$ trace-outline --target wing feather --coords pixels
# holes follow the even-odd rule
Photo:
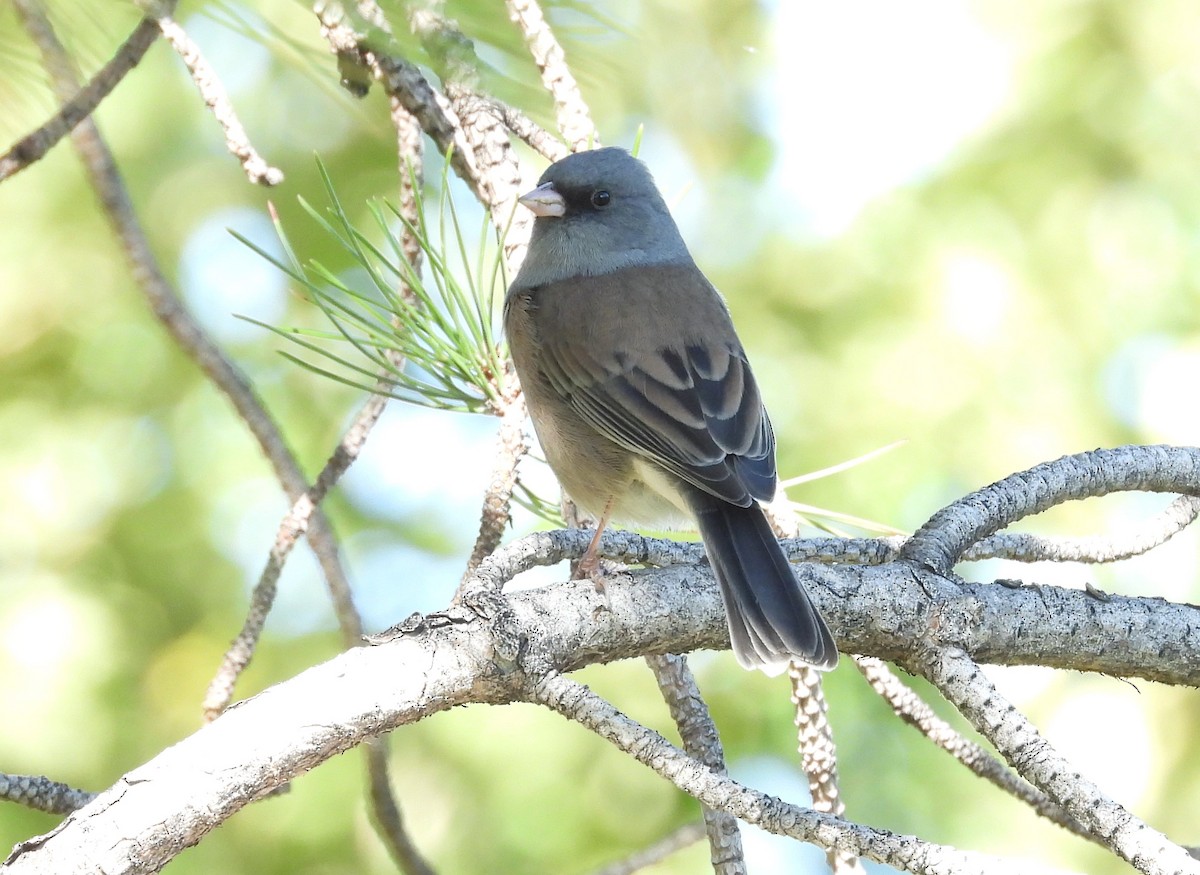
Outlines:
[[[776,478],[773,432],[752,373],[739,347],[713,349],[693,344],[682,350],[663,349],[626,362],[623,370],[615,360],[580,362],[578,356],[552,343],[543,350],[555,359],[556,385],[580,415],[607,437],[647,458],[703,490],[738,505],[747,506],[755,499],[768,500],[773,496]]]

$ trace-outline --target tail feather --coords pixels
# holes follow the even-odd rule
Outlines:
[[[828,628],[809,599],[777,541],[760,506],[740,507],[705,494],[692,497],[692,504],[710,562],[719,583],[725,605],[733,650],[740,664],[747,669],[758,668],[773,674],[782,671],[790,661],[800,661],[821,669],[833,669],[838,659],[836,645]]]

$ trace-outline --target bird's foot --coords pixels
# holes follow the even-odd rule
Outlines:
[[[603,588],[602,580],[603,576],[601,569],[601,559],[595,552],[589,549],[576,563],[572,576],[574,580],[590,579],[600,592]]]

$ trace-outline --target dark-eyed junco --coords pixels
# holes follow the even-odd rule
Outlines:
[[[606,148],[570,155],[547,168],[537,188],[519,200],[537,215],[527,256],[505,299],[505,324],[513,358],[546,459],[570,497],[604,524],[610,520],[667,529],[695,520],[721,588],[734,652],[741,665],[776,673],[794,660],[829,669],[837,662],[836,643],[793,572],[758,502],[772,499],[777,486],[774,435],[756,383],[722,297],[696,266],[646,166],[622,149]]]

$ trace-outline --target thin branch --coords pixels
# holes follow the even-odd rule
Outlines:
[[[660,862],[682,849],[703,840],[706,834],[704,823],[690,823],[680,827],[657,842],[631,855],[619,862],[609,865],[594,873],[594,875],[630,875]]]
[[[316,508],[327,493],[360,455],[362,447],[387,405],[387,370],[378,373],[378,391],[370,396],[352,422],[312,486],[281,522],[266,565],[251,595],[250,604],[242,629],[226,654],[205,696],[204,711],[206,720],[211,721],[229,706],[237,680],[252,658],[277,591],[277,586],[284,564],[298,540],[311,523]],[[385,747],[370,743],[365,750],[372,814],[381,836],[402,871],[411,875],[423,875],[432,871],[408,836],[398,804],[392,792]],[[414,120],[400,105],[392,105],[392,116],[402,157],[399,208],[416,228],[416,189],[421,179],[421,140]],[[363,644],[363,624],[348,589],[330,588],[345,647]],[[420,245],[407,230],[402,236],[402,248],[414,269],[419,270],[422,255]],[[390,366],[400,369],[404,361],[396,351],[387,351]],[[400,297],[411,300],[412,292],[402,284]]]
[[[53,814],[67,814],[88,804],[96,797],[96,793],[80,790],[42,776],[16,775],[0,773],[0,800],[16,803],[25,807]]]
[[[991,858],[860,825],[785,802],[754,790],[716,773],[690,757],[656,733],[630,719],[585,686],[553,672],[535,683],[528,692],[531,701],[542,704],[596,733],[706,805],[729,813],[770,832],[817,844],[822,848],[862,856],[912,873],[1031,873],[1046,871],[1035,864]]]
[[[526,407],[524,397],[517,389],[515,378],[506,383],[514,388],[506,394],[497,435],[494,462],[485,495],[478,534],[464,574],[455,597],[460,598],[468,582],[472,581],[480,564],[498,548],[511,521],[511,504],[513,492],[516,486],[518,465],[528,451],[530,445],[525,430]]]
[[[569,155],[569,150],[559,139],[536,123],[520,110],[493,98],[489,98],[493,110],[511,132],[547,160],[553,163]]]
[[[446,97],[472,150],[479,177],[477,196],[490,213],[493,226],[503,231],[502,247],[509,275],[514,275],[522,260],[532,226],[532,214],[516,208],[521,189],[521,172],[496,102],[478,92],[478,61],[473,42],[441,14],[442,3],[433,3],[424,7],[413,7],[409,14],[410,26],[440,65]],[[517,483],[517,466],[530,447],[523,428],[527,410],[515,374],[509,374],[502,408],[494,465],[485,496],[479,532],[456,597],[460,597],[480,563],[498,547],[511,520],[511,499]],[[359,2],[359,9],[372,23],[387,28],[373,1]]]
[[[203,704],[204,718],[210,722],[229,706],[237,679],[248,665],[254,653],[266,619],[274,603],[279,578],[287,559],[300,536],[307,531],[316,509],[329,490],[358,456],[367,435],[386,405],[386,396],[374,395],[368,401],[328,461],[314,484],[293,505],[280,524],[265,567],[251,595],[250,606],[242,629],[226,653],[206,693]],[[361,638],[363,628],[356,612],[352,612],[351,629],[355,630],[354,639]],[[343,626],[344,634],[349,638],[351,630]]]
[[[40,127],[17,142],[0,159],[0,181],[7,179],[44,157],[54,145],[94,112],[99,105],[141,60],[160,34],[157,23],[152,18],[144,18],[105,66],[82,88],[55,88],[63,102],[58,111]],[[57,82],[74,81],[75,73],[65,53],[47,53],[45,47],[50,41],[57,42],[44,15],[31,13],[31,0],[14,0],[25,25],[34,35],[48,67]],[[162,6],[168,15],[178,0],[163,0]]]
[[[902,682],[886,664],[874,657],[856,656],[855,663],[872,688],[891,706],[895,715],[903,722],[915,728],[933,743],[976,774],[1030,807],[1039,815],[1080,836],[1096,842],[1096,837],[1087,831],[1044,794],[1016,776],[981,746],[964,737],[938,716],[918,694]]]
[[[1092,564],[1106,563],[1142,555],[1165,543],[1193,522],[1200,511],[1200,499],[1185,495],[1176,498],[1161,512],[1112,534],[1077,537],[1061,537],[1002,532],[985,537],[964,551],[960,561],[978,561],[997,558],[1029,563],[1042,561],[1077,562]],[[908,539],[898,536],[878,538],[851,538],[829,537],[800,538],[782,541],[785,551],[793,561],[818,561],[830,564],[881,564],[898,559]],[[793,516],[789,502],[778,500],[767,506],[773,525]]]
[[[211,721],[229,706],[238,679],[253,657],[267,617],[274,604],[279,579],[287,560],[300,537],[310,530],[317,518],[318,507],[329,491],[359,456],[369,433],[382,414],[388,402],[387,394],[377,393],[370,396],[354,419],[313,484],[293,505],[278,526],[275,540],[264,568],[251,594],[243,627],[228,649],[204,696],[203,709],[205,719]],[[326,578],[345,647],[361,644],[364,628],[348,584],[339,587],[327,574]],[[320,545],[333,544],[332,540],[320,539]]]
[[[1058,459],[1008,477],[967,496],[937,513],[906,542],[900,555],[942,573],[948,572],[972,545],[1028,515],[1039,513],[1057,504],[1122,491],[1172,492],[1195,496],[1200,495],[1200,449],[1192,447],[1132,446],[1092,451]]]
[[[400,870],[407,875],[433,875],[433,870],[409,835],[400,806],[392,786],[386,743],[383,739],[372,739],[364,747],[368,777],[370,809],[378,832]],[[422,132],[416,118],[393,98],[390,102],[390,114],[396,134],[399,159],[399,188],[398,209],[413,229],[418,226],[419,187],[424,177]],[[361,412],[350,429],[365,432],[374,425],[387,402],[386,395],[375,394]],[[421,246],[415,235],[406,228],[401,235],[401,249],[414,271],[419,271],[423,257]],[[361,621],[352,628],[343,623],[342,628],[347,640],[353,635],[353,645],[363,644]],[[415,294],[402,282],[398,291],[401,299],[411,304],[415,302]],[[403,361],[397,353],[388,353],[391,366],[400,367]],[[385,371],[380,371],[380,381],[385,380]],[[374,406],[378,406],[378,412],[372,412]]]
[[[422,37],[446,56],[456,78],[448,82],[449,99],[441,98],[406,61],[387,57],[367,47],[366,37],[352,30],[343,9],[323,7],[318,10],[324,34],[340,57],[356,49],[363,62],[375,70],[394,104],[402,107],[420,121],[422,126],[434,139],[465,144],[474,160],[459,171],[467,173],[475,195],[491,213],[493,226],[506,229],[504,251],[510,273],[518,265],[528,238],[530,219],[524,215],[514,217],[520,179],[515,156],[488,102],[474,97],[469,86],[474,83],[474,48],[459,31],[428,10],[414,11],[414,26]],[[512,387],[501,414],[496,460],[484,501],[479,533],[462,583],[466,583],[482,559],[496,549],[509,523],[512,491],[516,483],[516,466],[529,447],[523,429],[526,408],[514,377],[506,382]],[[368,23],[386,35],[390,32],[385,16],[373,0],[362,0],[355,9]],[[389,72],[404,71],[403,77],[389,76]]]
[[[309,489],[305,478],[276,425],[241,371],[225,356],[180,301],[158,263],[141,226],[110,151],[91,118],[83,120],[71,135],[93,186],[129,260],[133,276],[156,317],[179,346],[225,394],[260,445],[290,500],[302,504]],[[73,94],[77,84],[68,57],[38,5],[27,0],[17,0],[17,7],[37,41],[60,94]],[[340,594],[335,600],[349,601],[349,585],[339,559],[336,543],[323,515],[314,511],[309,528],[309,537],[331,591]]]
[[[654,673],[660,691],[677,726],[686,754],[720,775],[727,775],[723,749],[717,729],[685,657],[678,655],[646,656],[646,661]],[[737,822],[733,815],[702,805],[703,821],[710,849],[710,859],[715,875],[744,875],[747,871]]]
[[[414,843],[408,833],[390,781],[386,740],[381,738],[373,738],[364,744],[368,775],[370,807],[373,821],[401,872],[407,875],[434,875],[434,871]]]
[[[420,122],[422,130],[433,140],[441,154],[449,155],[452,168],[481,200],[483,191],[480,173],[474,162],[474,153],[464,135],[461,124],[446,98],[430,85],[416,65],[402,58],[386,54],[373,45],[369,34],[356,28],[356,21],[339,2],[321,2],[314,9],[320,23],[321,33],[339,59],[339,67],[356,64],[367,70],[381,83],[389,97],[397,101]],[[386,35],[391,35],[385,18],[375,2],[364,0],[355,7],[370,25]]]
[[[413,229],[420,226],[419,197],[424,178],[424,145],[420,121],[392,94],[389,98],[389,112],[396,133],[397,145],[399,185],[398,208],[399,214],[405,217]],[[406,259],[418,274],[423,260],[423,253],[420,242],[407,227],[401,231],[401,247]],[[404,302],[415,306],[418,300],[406,284],[400,283],[399,294]]]
[[[1188,852],[1105,796],[1100,789],[1077,772],[1070,763],[1051,746],[1021,712],[1001,695],[975,662],[958,647],[933,648],[917,661],[917,667],[1004,757],[1025,778],[1059,804],[1066,813],[1114,853],[1146,875],[1184,875],[1200,873],[1200,862],[1191,857]]]
[[[362,73],[366,71],[384,84],[398,136],[402,178],[401,209],[408,214],[415,212],[416,198],[410,183],[416,182],[403,156],[420,154],[419,129],[428,133],[485,207],[491,209],[494,226],[504,229],[506,216],[497,206],[495,193],[500,187],[496,164],[477,164],[483,155],[467,121],[459,117],[452,103],[433,89],[412,63],[387,55],[372,46],[365,34],[356,31],[340,4],[330,3],[315,7],[325,37],[338,59],[344,82],[357,91],[365,90]],[[501,417],[498,454],[493,480],[486,495],[477,544],[470,565],[471,569],[498,544],[510,517],[509,505],[516,478],[516,465],[527,447],[523,432],[524,406],[514,379],[509,382],[515,388]],[[405,861],[412,844],[406,838],[396,805],[376,804],[377,819],[396,813],[383,831],[402,867],[409,871]],[[385,36],[391,35],[386,18],[374,0],[360,0],[355,7],[357,15]],[[515,236],[511,229],[504,245],[511,270],[522,253],[529,229],[519,224]],[[383,765],[382,758],[371,758],[373,789],[390,786],[374,767]],[[404,247],[413,264],[420,248],[406,236]],[[506,139],[503,147],[511,154]],[[410,871],[420,871],[420,864]]]
[[[540,71],[543,84],[553,97],[559,130],[574,152],[599,145],[599,138],[586,103],[575,79],[566,63],[563,50],[545,18],[536,0],[505,0],[511,19],[521,31],[532,56]]]
[[[408,22],[430,56],[438,60],[446,98],[460,124],[464,137],[472,151],[480,182],[478,196],[491,215],[493,226],[504,231],[503,248],[508,275],[513,276],[520,264],[532,227],[533,217],[529,210],[517,210],[517,199],[522,193],[520,168],[502,120],[491,99],[480,95],[478,70],[480,66],[473,43],[456,25],[441,14],[442,2],[434,2],[424,7],[411,7]],[[374,0],[360,0],[359,10],[365,5],[374,6]]]
[[[205,58],[197,45],[180,25],[165,12],[158,18],[158,26],[164,36],[184,62],[203,100],[224,132],[227,150],[239,160],[249,180],[255,184],[270,186],[279,184],[284,178],[282,171],[268,164],[253,147],[217,74]]]
[[[841,817],[845,810],[839,788],[837,751],[828,717],[828,701],[824,695],[821,673],[809,666],[792,663],[788,668],[794,717],[802,768],[808,778],[813,810]],[[827,861],[834,875],[862,875],[863,869],[857,855],[842,850],[827,849]]]
[[[802,768],[807,777],[814,810],[840,816],[845,812],[838,781],[837,750],[828,716],[829,705],[825,696],[820,672],[808,666],[792,663],[788,668],[792,704]],[[781,484],[773,501],[763,506],[775,536],[795,536],[800,529],[799,519]],[[840,851],[828,850],[827,861],[835,875],[860,875],[862,868],[856,855]]]
[[[1040,536],[1023,533],[1000,533],[990,536],[967,550],[963,555],[963,561],[999,557],[1025,562],[1044,561],[1107,563],[1142,555],[1163,544],[1182,531],[1200,515],[1200,499],[1185,494],[1176,498],[1161,512],[1145,520],[1125,527],[1118,533],[1074,538]]]

